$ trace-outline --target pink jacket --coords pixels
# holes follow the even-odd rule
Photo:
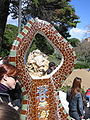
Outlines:
[[[90,96],[90,88],[86,91],[85,95],[86,93],[86,96]]]

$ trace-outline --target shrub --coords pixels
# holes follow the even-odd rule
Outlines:
[[[68,85],[64,86],[63,86],[58,90],[60,90],[66,93],[68,90],[69,89],[72,87]],[[84,95],[85,91],[83,87],[81,90]]]
[[[62,86],[59,90],[64,91],[62,92],[67,92],[67,90],[71,87],[67,85],[66,86]]]
[[[77,63],[76,63],[74,68],[77,69],[85,68],[89,68],[89,65],[87,63],[79,62]]]

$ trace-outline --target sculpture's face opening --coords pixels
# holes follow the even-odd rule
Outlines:
[[[52,72],[54,72],[55,69],[60,65],[62,58],[62,56],[55,47],[54,45],[50,44],[49,40],[45,37],[42,35],[38,33],[37,33],[33,39],[33,41],[29,48],[28,49],[26,53],[24,59],[25,57],[25,63],[24,61],[27,70],[32,78],[39,77],[37,78],[41,78],[45,77],[44,78],[48,76],[49,77]]]

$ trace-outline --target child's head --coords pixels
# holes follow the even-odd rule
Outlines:
[[[48,73],[46,74],[50,74],[52,71],[53,70],[49,68],[46,72]]]
[[[54,62],[50,62],[49,65],[49,67],[47,71],[46,70],[47,74],[50,74],[55,68],[56,70],[56,66]]]
[[[50,67],[56,66],[54,62],[50,62],[49,64],[49,68]]]

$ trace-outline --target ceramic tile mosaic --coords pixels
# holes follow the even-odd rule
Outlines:
[[[24,28],[22,32],[19,34],[14,42],[10,53],[9,60],[12,65],[12,63],[15,65],[21,70],[20,76],[21,80],[22,92],[23,96],[22,105],[21,116],[21,120],[71,120],[71,119],[64,109],[64,108],[61,103],[61,102],[58,98],[59,93],[58,95],[57,89],[61,87],[66,78],[70,75],[72,71],[74,66],[74,62],[76,57],[72,47],[71,46],[58,32],[51,24],[45,21],[35,19],[31,19]],[[58,49],[61,54],[62,52],[63,58],[63,62],[59,69],[53,74],[49,78],[37,79],[33,79],[29,74],[25,67],[24,61],[25,55],[29,47],[33,40],[33,39],[37,33],[39,33],[45,37],[54,47]]]

